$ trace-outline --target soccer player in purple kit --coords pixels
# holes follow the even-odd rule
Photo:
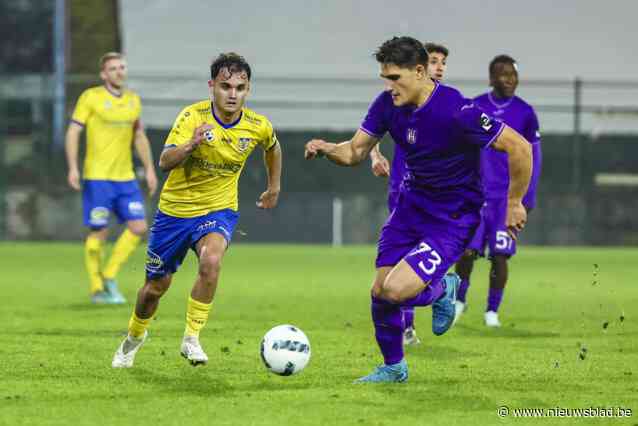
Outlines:
[[[508,234],[505,223],[505,216],[509,180],[508,169],[508,160],[506,154],[488,148],[481,153],[481,175],[485,194],[486,202],[481,214],[481,223],[472,241],[455,269],[462,279],[456,304],[457,320],[467,308],[466,297],[470,282],[470,277],[475,259],[479,256],[484,256],[485,245],[489,246],[489,258],[491,262],[490,281],[486,311],[484,315],[485,325],[489,327],[500,327],[498,313],[508,276],[508,259],[516,253],[516,240]],[[523,204],[528,212],[535,207],[537,186],[541,169],[541,149],[538,119],[532,107],[515,94],[518,83],[518,74],[517,63],[511,56],[499,55],[492,60],[489,66],[490,84],[493,90],[475,98],[474,103],[489,114],[502,121],[525,137],[532,144],[533,162],[533,171],[528,191],[523,199]]]
[[[371,168],[374,175],[380,177],[388,177],[388,210],[391,214],[396,206],[399,192],[399,188],[405,171],[405,161],[404,154],[399,145],[394,145],[394,154],[391,167],[387,159],[382,155],[378,143],[370,152]],[[424,46],[428,54],[428,63],[427,72],[430,78],[441,82],[447,68],[447,58],[449,54],[449,50],[443,45],[429,42],[424,44]],[[417,335],[414,320],[415,311],[414,307],[409,307],[404,309],[404,313],[405,329],[403,339],[403,345],[416,345],[420,344],[420,340]]]
[[[531,150],[528,142],[508,126],[494,120],[464,97],[457,90],[434,81],[427,74],[428,53],[420,42],[412,37],[394,37],[381,45],[375,54],[386,88],[372,103],[362,124],[350,140],[337,144],[315,139],[306,144],[305,156],[308,160],[322,155],[338,165],[353,166],[361,163],[387,131],[405,152],[406,170],[395,209],[386,221],[379,238],[376,265],[377,269],[371,292],[371,307],[376,339],[384,359],[384,364],[356,382],[405,382],[408,378],[408,367],[404,358],[402,341],[404,326],[402,307],[432,305],[432,329],[435,336],[445,333],[453,324],[455,295],[460,280],[456,274],[446,274],[448,268],[460,258],[480,221],[480,210],[483,200],[478,167],[480,150],[490,146],[508,153],[510,177],[507,224],[511,231],[523,229],[527,214],[521,202],[527,188],[531,172]]]

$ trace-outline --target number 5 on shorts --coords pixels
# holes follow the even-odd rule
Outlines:
[[[497,231],[496,236],[496,241],[495,248],[501,250],[506,249],[510,250],[512,246],[512,239],[506,231]]]

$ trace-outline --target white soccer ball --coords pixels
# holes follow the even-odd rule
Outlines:
[[[272,372],[279,375],[286,376],[292,375],[298,373],[303,370],[309,361],[311,354],[311,350],[309,341],[306,335],[298,328],[292,325],[280,325],[273,328],[266,333],[261,343],[261,357],[266,367]]]

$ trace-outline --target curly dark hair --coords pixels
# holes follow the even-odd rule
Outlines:
[[[515,59],[508,55],[503,54],[497,56],[493,58],[489,65],[489,75],[493,77],[495,70],[495,66],[498,64],[508,64],[512,65],[516,70],[516,65],[517,63]]]
[[[382,64],[393,64],[399,67],[406,68],[413,68],[419,64],[427,67],[428,59],[428,53],[421,42],[411,37],[405,36],[393,38],[384,42],[377,50],[374,54],[377,61]]]
[[[210,71],[211,79],[214,80],[222,69],[227,68],[229,72],[233,73],[245,71],[249,81],[251,77],[251,70],[250,66],[246,61],[244,57],[234,52],[230,52],[226,53],[222,53],[210,64]]]

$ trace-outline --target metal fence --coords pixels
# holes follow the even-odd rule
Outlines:
[[[536,107],[543,132],[544,166],[538,206],[522,239],[535,244],[636,244],[638,240],[638,220],[635,216],[638,190],[638,130],[638,82],[606,82],[574,80],[521,81],[519,95]],[[343,169],[320,162],[309,164],[301,160],[304,140],[317,135],[336,140],[348,138],[363,116],[371,99],[382,87],[377,79],[330,77],[256,77],[253,81],[250,107],[268,116],[274,123],[284,146],[285,162],[282,203],[275,212],[258,212],[254,207],[254,199],[265,184],[260,157],[253,155],[241,180],[242,216],[238,240],[261,241],[292,241],[308,243],[358,243],[373,242],[386,215],[384,181],[373,178],[366,164],[354,170]],[[61,147],[53,144],[53,80],[49,75],[32,75],[2,76],[0,83],[0,236],[9,239],[77,239],[83,236],[79,195],[65,187],[66,167]],[[207,96],[206,76],[132,76],[129,85],[141,94],[144,107],[143,116],[157,155],[174,118],[182,107]],[[93,77],[70,76],[67,80],[67,117],[81,90],[96,82]],[[469,97],[487,90],[484,80],[449,81]],[[151,211],[155,200],[149,200]]]

